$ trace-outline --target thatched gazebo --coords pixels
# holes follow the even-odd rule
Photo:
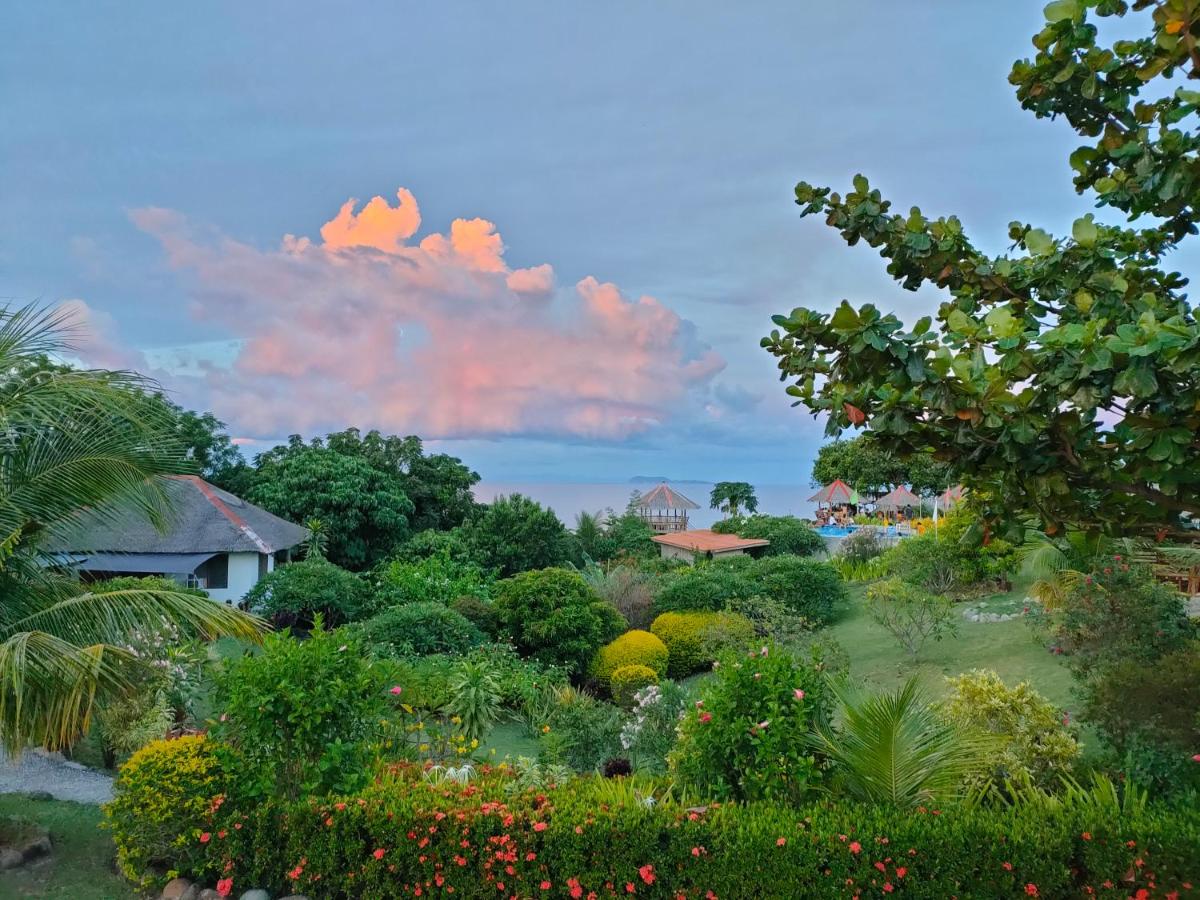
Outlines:
[[[839,478],[830,484],[823,487],[815,494],[809,498],[809,502],[816,502],[818,506],[825,505],[858,505],[861,501],[859,494],[852,488]]]
[[[699,505],[676,491],[664,482],[638,498],[634,505],[634,511],[658,535],[688,530],[688,510],[698,509]]]
[[[900,485],[876,501],[876,509],[886,513],[893,513],[907,508],[920,509],[922,500],[906,486]]]

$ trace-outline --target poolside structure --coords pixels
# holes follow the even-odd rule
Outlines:
[[[906,486],[900,485],[876,501],[875,506],[877,510],[886,513],[893,513],[907,509],[919,510],[923,501]]]
[[[638,498],[633,505],[634,511],[657,534],[668,534],[687,531],[688,526],[688,510],[699,509],[699,505],[676,491],[664,482]]]
[[[827,505],[831,507],[835,505],[856,505],[862,502],[859,493],[840,479],[837,479],[830,484],[823,487],[815,494],[809,498],[809,502],[816,502],[818,506]]]
[[[697,529],[658,535],[651,539],[659,545],[661,556],[665,559],[677,559],[693,563],[697,558],[710,559],[726,558],[748,554],[754,556],[760,555],[769,544],[769,540],[742,538],[736,535],[717,533],[707,529]]]

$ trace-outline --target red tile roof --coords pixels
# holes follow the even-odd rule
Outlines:
[[[653,542],[700,553],[710,552],[717,553],[768,546],[770,541],[763,539],[746,539],[733,534],[720,534],[708,529],[699,529],[654,536]]]

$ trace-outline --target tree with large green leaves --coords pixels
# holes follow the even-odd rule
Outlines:
[[[145,665],[124,648],[130,633],[173,624],[183,635],[209,638],[225,635],[256,639],[259,621],[194,593],[137,589],[91,592],[62,570],[62,560],[45,550],[51,540],[70,532],[81,509],[100,515],[127,513],[131,508],[164,525],[170,512],[161,476],[188,470],[188,465],[169,416],[148,414],[146,399],[154,386],[132,373],[40,367],[35,360],[63,352],[70,325],[63,316],[31,308],[0,310],[0,529],[0,743],[14,753],[32,742],[52,748],[67,746],[86,729],[97,706],[124,696],[134,687],[137,667]]]
[[[715,484],[710,493],[710,508],[719,509],[727,515],[736,518],[743,509],[750,514],[756,512],[758,504],[757,496],[752,485],[746,482],[727,482],[723,481]]]
[[[829,484],[840,479],[860,491],[884,493],[900,485],[908,485],[918,494],[940,493],[955,483],[956,478],[950,466],[936,461],[929,455],[913,454],[904,460],[880,445],[876,435],[867,433],[850,440],[838,440],[822,445],[813,464],[812,479],[814,486]]]
[[[361,457],[341,453],[331,448],[301,444],[265,454],[260,459],[257,479],[247,499],[292,522],[315,517],[320,520],[327,538],[326,555],[331,563],[355,571],[365,569],[387,557],[410,533],[408,517],[413,513],[413,504],[396,479],[374,467]]]
[[[912,291],[929,284],[948,293],[934,320],[927,316],[909,326],[870,303],[857,308],[845,301],[830,315],[801,307],[774,318],[777,328],[761,342],[777,359],[790,396],[827,420],[830,435],[864,425],[902,458],[928,453],[952,463],[990,521],[1036,519],[1051,535],[1069,528],[1163,537],[1184,532],[1181,514],[1200,516],[1200,323],[1183,293],[1185,278],[1165,268],[1165,257],[1196,231],[1200,193],[1199,91],[1169,80],[1200,78],[1200,5],[1193,0],[1056,0],[1046,7],[1046,25],[1034,38],[1036,57],[1015,63],[1010,77],[1022,106],[1040,117],[1063,117],[1085,141],[1071,156],[1075,188],[1136,224],[1109,224],[1088,213],[1063,237],[1018,221],[1009,228],[1014,252],[994,257],[974,247],[957,217],[929,219],[916,208],[901,215],[859,174],[846,196],[801,182],[794,193],[804,215],[820,214],[851,245],[862,242],[880,251],[893,278]],[[1144,37],[1101,44],[1095,20],[1143,12]]]

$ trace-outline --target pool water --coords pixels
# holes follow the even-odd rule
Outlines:
[[[861,527],[870,527],[875,528],[885,534],[890,535],[896,535],[897,531],[896,526],[892,525],[882,529],[877,526],[860,526],[856,524],[850,524],[845,526],[841,526],[829,524],[820,526],[816,529],[819,534],[832,537],[845,537],[855,532]]]

